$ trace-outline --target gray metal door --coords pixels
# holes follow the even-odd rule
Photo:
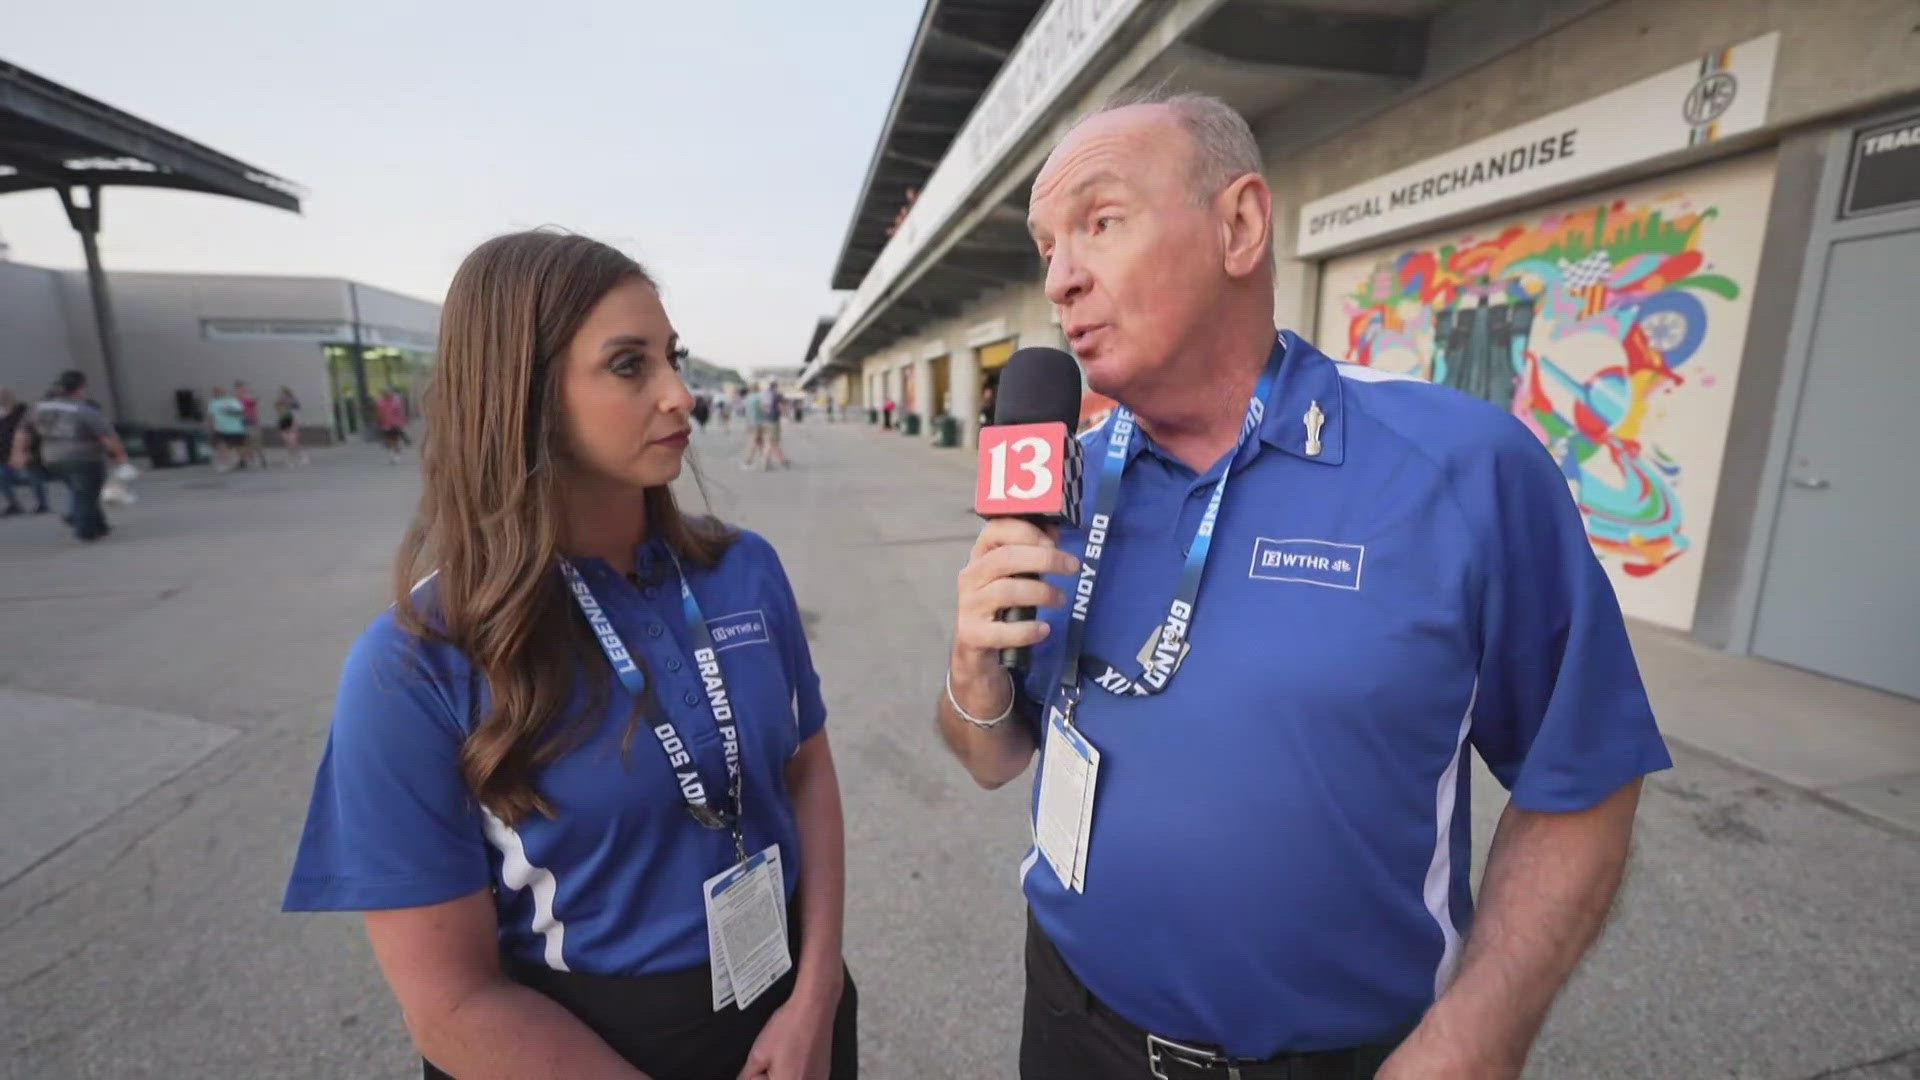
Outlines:
[[[1920,230],[1840,241],[1831,247],[1811,340],[1810,359],[1791,439],[1786,476],[1760,598],[1752,651],[1772,659],[1909,696],[1920,697],[1920,456],[1915,447],[1920,410]]]

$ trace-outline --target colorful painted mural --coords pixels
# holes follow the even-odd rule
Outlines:
[[[1737,193],[1736,221],[1709,186],[1668,184],[1572,204],[1475,232],[1343,260],[1341,274],[1329,269],[1321,335],[1349,360],[1411,373],[1470,392],[1510,410],[1533,430],[1561,464],[1600,557],[1630,579],[1662,575],[1677,562],[1696,562],[1721,458],[1759,233],[1745,189]],[[1685,608],[1689,622],[1699,569],[1688,571]]]

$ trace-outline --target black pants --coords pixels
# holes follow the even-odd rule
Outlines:
[[[102,508],[100,496],[106,480],[106,463],[102,460],[49,463],[45,468],[49,476],[65,483],[70,493],[68,519],[78,539],[90,541],[105,535],[109,530]]]
[[[1020,1080],[1153,1080],[1147,1057],[1147,1032],[1110,1009],[1084,986],[1029,914],[1025,952],[1026,988],[1020,1061]],[[1292,1080],[1370,1080],[1393,1048],[1392,1042],[1349,1050],[1279,1055],[1244,1075],[1252,1078],[1285,1076]],[[1169,1069],[1169,1076],[1186,1076],[1190,1073]],[[1223,1079],[1228,1075],[1222,1069],[1215,1074]]]
[[[711,1007],[711,976],[707,966],[654,976],[627,977],[561,972],[529,965],[509,965],[515,980],[552,998],[574,1014],[626,1060],[654,1080],[736,1080],[766,1020],[791,996],[796,972],[791,971],[744,1010],[730,1006],[716,1013]],[[830,1080],[858,1080],[857,990],[849,973],[834,1017]],[[425,1080],[452,1080],[447,1074],[423,1061]]]

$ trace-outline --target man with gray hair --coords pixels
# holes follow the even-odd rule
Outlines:
[[[1032,848],[1021,868],[1030,914],[1021,1074],[1026,1080],[1313,1077],[1490,1080],[1517,1077],[1556,992],[1599,932],[1623,873],[1641,776],[1669,765],[1615,602],[1555,460],[1513,415],[1457,391],[1334,361],[1274,322],[1271,197],[1248,125],[1222,102],[1189,94],[1129,104],[1087,118],[1056,147],[1032,186],[1029,226],[1046,267],[1045,288],[1091,387],[1121,405],[1086,437],[1085,525],[1053,535],[1018,519],[990,521],[958,578],[958,616],[937,723],[949,747],[983,787],[1012,781],[1038,752]],[[1470,888],[1469,743],[1510,793],[1489,857],[1476,918]],[[1000,649],[1034,646],[1030,670],[1003,670]],[[1014,607],[1042,608],[1034,621],[999,621]]]

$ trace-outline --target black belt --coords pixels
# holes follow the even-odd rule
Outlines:
[[[1361,1080],[1372,1077],[1393,1048],[1389,1045],[1314,1052],[1285,1052],[1268,1059],[1240,1058],[1225,1054],[1217,1048],[1185,1044],[1143,1032],[1149,1072],[1159,1080]]]
[[[1370,1080],[1398,1044],[1398,1039],[1366,1046],[1322,1051],[1283,1052],[1264,1059],[1235,1057],[1214,1046],[1184,1043],[1156,1036],[1141,1029],[1149,1072],[1158,1080]]]
[[[1084,994],[1087,1012],[1104,1018],[1106,1026],[1121,1032],[1127,1041],[1140,1048],[1151,1076],[1159,1080],[1370,1080],[1411,1028],[1405,1029],[1372,1044],[1321,1051],[1290,1051],[1259,1059],[1231,1056],[1218,1046],[1181,1042],[1152,1034],[1109,1007],[1081,981],[1028,912],[1029,963],[1039,963],[1046,971],[1037,977],[1057,978],[1071,985],[1077,995]]]

